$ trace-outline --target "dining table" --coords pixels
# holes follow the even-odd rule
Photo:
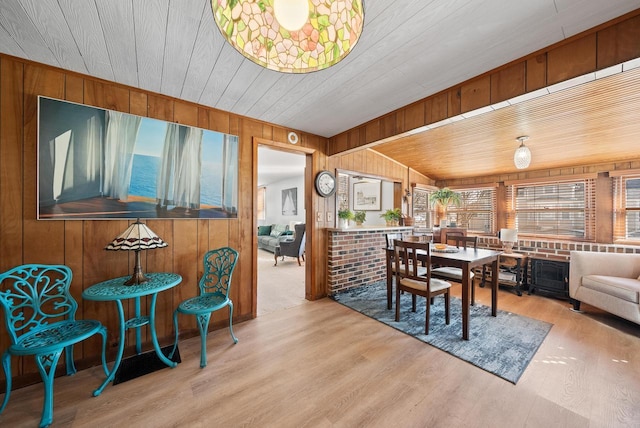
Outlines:
[[[443,249],[436,249],[433,245],[430,249],[431,263],[443,266],[457,267],[462,270],[461,294],[462,312],[462,338],[469,341],[470,319],[471,291],[472,281],[469,274],[473,268],[491,264],[492,272],[498,272],[498,260],[502,252],[488,249],[461,248],[448,246]],[[393,285],[393,272],[391,267],[394,254],[393,246],[386,247],[387,297],[387,307],[390,311],[392,307]],[[491,275],[491,316],[497,316],[498,296],[498,275]]]

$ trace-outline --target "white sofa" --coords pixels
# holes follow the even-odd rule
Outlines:
[[[573,302],[574,309],[579,311],[581,301],[636,323],[640,324],[640,254],[603,253],[599,252],[572,251],[570,255],[569,280],[569,294]]]

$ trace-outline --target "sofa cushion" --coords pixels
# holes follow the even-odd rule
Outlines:
[[[273,237],[278,237],[288,230],[288,225],[280,224],[273,224],[271,230],[270,235]]]
[[[272,227],[271,225],[267,225],[265,226],[258,226],[258,236],[266,236],[270,235]]]
[[[587,275],[582,278],[582,286],[606,294],[637,304],[640,302],[639,296],[640,292],[640,281],[634,278],[627,278],[599,275]]]

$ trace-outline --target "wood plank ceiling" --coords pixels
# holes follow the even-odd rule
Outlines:
[[[640,0],[540,0],[521,2],[498,0],[429,0],[365,1],[365,31],[354,51],[342,62],[326,70],[305,75],[284,74],[265,69],[247,60],[224,41],[213,21],[209,0],[1,0],[0,5],[0,52],[182,99],[280,125],[291,129],[329,137],[603,23],[640,7]],[[530,145],[541,166],[551,154],[542,154],[543,144],[563,129],[574,130],[564,143],[575,148],[576,162],[588,161],[589,148],[580,142],[585,140],[571,117],[540,132],[535,127],[548,122],[544,117],[552,108],[539,100],[530,107],[521,106],[506,109],[493,119],[479,117],[449,129],[445,128],[428,132],[428,149],[420,149],[438,157],[442,163],[415,165],[404,156],[397,159],[435,178],[506,170],[516,144],[514,130],[505,125],[511,121],[521,124],[523,109],[532,109],[530,123],[521,125],[517,133],[531,135]],[[614,136],[636,136],[637,132],[621,125],[607,125],[608,117],[602,116],[588,141],[606,141],[597,134],[609,128],[619,131]],[[397,150],[380,146],[378,150],[396,154]],[[616,148],[622,145],[615,139],[606,142]],[[598,117],[595,105],[588,121]],[[475,162],[466,165],[463,159],[474,156]],[[558,148],[557,139],[546,143]],[[505,160],[493,154],[504,153]]]
[[[640,68],[633,69],[496,110],[454,122],[443,126],[374,146],[375,150],[437,180],[507,174],[515,172],[513,156],[520,143],[515,139],[519,136],[527,135],[531,138],[524,143],[532,152],[532,161],[529,169],[541,170],[620,161],[627,159],[640,159]]]

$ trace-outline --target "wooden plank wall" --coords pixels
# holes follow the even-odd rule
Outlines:
[[[363,147],[387,138],[476,109],[487,106],[572,78],[617,64],[640,56],[640,8],[622,17],[517,60],[455,86],[406,106],[339,134],[329,139],[328,154],[333,155]]]
[[[263,138],[263,144],[284,142],[289,129],[171,98],[0,54],[0,271],[23,263],[52,263],[69,265],[73,269],[72,293],[79,303],[78,318],[96,318],[107,326],[110,349],[117,343],[117,314],[115,304],[83,301],[81,297],[82,290],[95,283],[111,278],[130,274],[133,267],[133,253],[105,251],[104,247],[130,224],[127,220],[37,221],[36,214],[37,95],[41,95],[232,134],[240,136],[239,214],[237,219],[195,220],[168,220],[148,219],[147,225],[170,245],[166,248],[142,252],[142,260],[144,271],[173,271],[183,276],[181,286],[159,294],[157,303],[158,335],[163,344],[170,343],[173,337],[172,314],[179,301],[197,294],[197,281],[202,272],[202,257],[209,249],[230,245],[241,253],[234,275],[231,296],[234,302],[234,320],[241,321],[255,317],[256,280],[254,200],[254,180],[252,170],[255,166],[253,147],[254,138]],[[310,178],[327,163],[326,138],[300,133],[299,146],[314,154],[307,173]],[[40,380],[32,358],[12,359],[15,386]],[[326,271],[308,262],[307,298],[314,299],[325,295]],[[311,261],[316,253],[326,260],[326,239],[323,232],[314,230],[325,225],[309,221],[307,254]],[[75,354],[79,369],[99,363],[100,347],[97,337],[76,348]],[[309,220],[316,210],[324,209],[324,202],[309,187],[305,201]],[[198,334],[194,317],[182,317],[180,321],[180,331],[184,338]],[[213,316],[213,328],[225,327],[228,318],[227,311],[219,311]],[[6,332],[0,328],[0,349],[5,349],[9,342]],[[134,344],[130,333],[128,345]]]

